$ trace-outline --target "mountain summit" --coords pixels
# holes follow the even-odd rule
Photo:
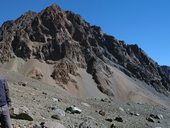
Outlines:
[[[114,37],[103,32],[99,26],[92,26],[80,16],[70,11],[64,11],[58,5],[53,4],[40,12],[40,13],[29,11],[14,21],[8,21],[3,24],[0,29],[0,59],[2,66],[12,64],[14,67],[14,60],[19,59],[23,61],[19,66],[15,60],[15,66],[17,66],[17,71],[25,75],[48,83],[49,79],[55,84],[60,86],[69,92],[82,96],[83,95],[93,96],[95,92],[97,95],[115,97],[124,100],[141,100],[142,98],[150,99],[154,100],[151,95],[155,95],[156,91],[167,96],[169,95],[170,87],[170,79],[168,76],[157,63],[153,60],[140,48],[136,44],[132,45],[128,45],[123,41],[119,40]],[[49,69],[44,69],[41,65],[45,65]],[[28,69],[24,73],[23,69]],[[148,90],[149,87],[153,92]]]

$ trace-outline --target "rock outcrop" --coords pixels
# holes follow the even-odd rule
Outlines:
[[[170,76],[170,67],[168,66],[161,66],[162,70],[164,71],[166,75]]]
[[[112,36],[102,32],[101,28],[97,26],[92,26],[84,20],[81,16],[69,11],[64,11],[58,5],[53,4],[40,12],[41,13],[37,13],[30,11],[24,14],[15,21],[8,21],[3,24],[0,29],[0,60],[2,63],[8,61],[12,58],[17,57],[22,58],[27,61],[29,59],[37,59],[45,61],[48,63],[50,62],[54,63],[54,70],[51,76],[58,83],[66,84],[70,81],[76,83],[72,78],[70,78],[69,74],[76,76],[76,72],[77,68],[83,68],[87,70],[87,72],[91,74],[94,80],[97,84],[100,91],[110,96],[115,96],[110,86],[112,84],[109,79],[113,74],[110,67],[115,67],[123,72],[130,77],[134,79],[138,79],[148,84],[153,86],[157,91],[167,95],[170,88],[170,78],[166,75],[167,73],[153,60],[140,48],[136,44],[132,45],[127,45],[124,41],[118,40]],[[44,76],[40,72],[36,70],[37,71],[33,71],[34,76],[36,79],[40,79]]]

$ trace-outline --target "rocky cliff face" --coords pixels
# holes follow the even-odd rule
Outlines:
[[[86,71],[92,75],[94,79],[98,86],[99,90],[108,95],[113,96],[114,94],[110,87],[111,83],[108,78],[112,73],[109,67],[116,67],[130,77],[134,79],[138,79],[154,87],[157,91],[167,95],[170,88],[170,79],[163,70],[156,62],[149,57],[147,55],[143,50],[136,45],[127,45],[124,41],[118,40],[114,37],[110,35],[103,33],[100,27],[96,26],[92,26],[84,20],[81,16],[69,11],[65,11],[56,5],[54,4],[39,13],[37,13],[30,11],[24,14],[15,21],[8,21],[3,24],[0,29],[0,60],[2,63],[8,61],[12,58],[18,57],[23,59],[27,61],[32,58],[45,61],[50,64],[53,63],[54,65],[54,71],[51,75],[52,78],[64,84],[68,84],[68,81],[72,81],[68,74],[77,75],[76,73],[77,67],[86,69]]]
[[[162,69],[165,73],[166,74],[169,76],[170,76],[170,67],[168,66],[161,66]]]

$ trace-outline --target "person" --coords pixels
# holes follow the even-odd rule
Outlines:
[[[0,118],[1,128],[12,128],[11,120],[10,118],[9,109],[11,105],[11,100],[9,96],[9,91],[7,82],[5,78],[1,75],[0,76]]]

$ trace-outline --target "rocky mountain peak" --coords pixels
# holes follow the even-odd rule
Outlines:
[[[11,58],[17,57],[21,58],[25,60],[34,59],[42,60],[48,63],[50,61],[54,61],[55,65],[61,65],[66,64],[62,70],[57,67],[59,66],[54,66],[55,69],[52,75],[53,79],[60,79],[60,74],[65,82],[63,83],[67,83],[72,80],[69,76],[69,74],[75,75],[77,68],[83,68],[87,70],[87,72],[91,74],[93,78],[101,92],[102,92],[113,97],[114,93],[111,87],[114,83],[110,79],[108,76],[112,76],[111,68],[115,67],[122,72],[133,79],[137,79],[144,82],[149,85],[153,86],[157,91],[168,95],[167,91],[170,91],[170,80],[167,76],[162,70],[160,66],[153,60],[140,48],[136,44],[132,45],[128,45],[123,41],[119,40],[112,36],[107,34],[103,33],[100,27],[96,26],[92,26],[87,22],[79,15],[75,14],[70,11],[65,11],[61,9],[58,5],[54,4],[50,6],[43,10],[39,13],[29,11],[16,20],[12,21],[5,22],[0,29],[0,58],[1,62],[10,61]],[[57,81],[63,81],[62,79]]]
[[[53,4],[45,9],[47,11],[48,10],[56,12],[64,11],[56,4],[54,2]]]

